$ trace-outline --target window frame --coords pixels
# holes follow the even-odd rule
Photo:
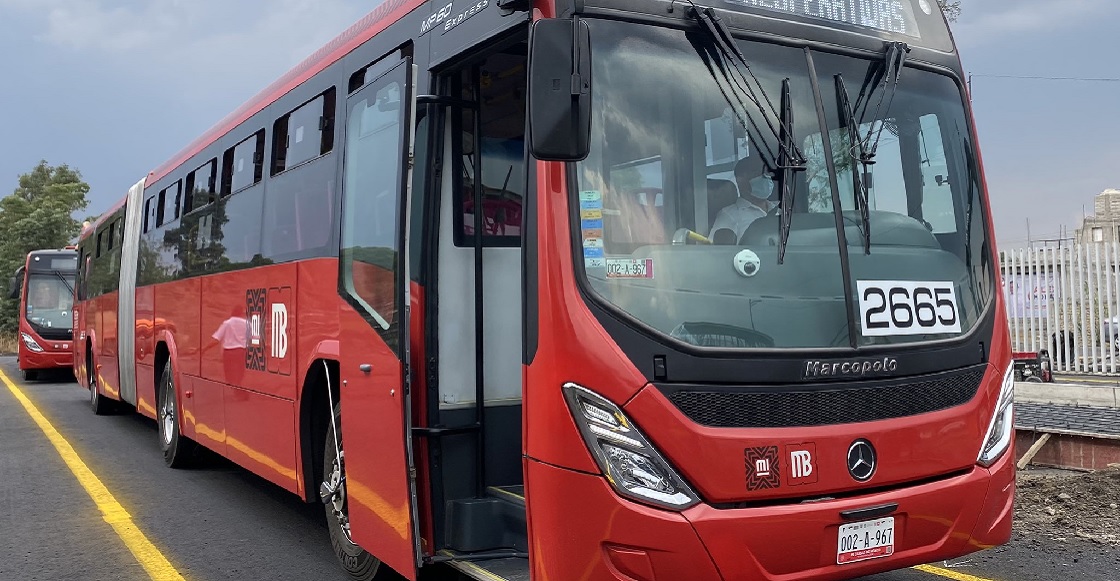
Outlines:
[[[212,204],[218,198],[216,190],[218,169],[217,165],[218,159],[214,157],[197,167],[187,175],[183,188],[184,202],[182,215],[186,215]],[[198,184],[197,174],[205,168],[209,169],[209,176],[205,189],[199,189]],[[198,193],[205,193],[208,200],[203,204],[195,204],[195,198]]]
[[[336,87],[332,86],[286,113],[277,119],[273,124],[272,157],[270,167],[270,176],[275,176],[308,163],[325,156],[332,152],[334,148],[334,138],[336,119],[336,110],[337,92]],[[318,130],[319,134],[319,154],[289,163],[287,154],[291,148],[290,122],[293,115],[312,105],[319,99],[323,99],[319,116]]]
[[[223,153],[222,181],[220,197],[224,198],[259,184],[263,178],[264,148],[266,137],[266,130],[262,128],[238,142]],[[250,159],[253,166],[253,179],[251,183],[234,188],[233,182],[236,172],[234,166],[237,160],[236,155],[237,149],[255,139],[256,141],[254,151]]]

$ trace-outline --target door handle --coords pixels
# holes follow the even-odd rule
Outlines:
[[[372,369],[372,365],[368,363],[364,363],[359,365],[359,368],[362,372],[367,374],[371,373]]]

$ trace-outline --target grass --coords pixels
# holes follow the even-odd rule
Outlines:
[[[18,339],[16,334],[2,333],[0,336],[0,355],[13,355],[17,353],[18,347]]]

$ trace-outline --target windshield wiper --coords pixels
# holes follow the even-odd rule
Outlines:
[[[859,128],[855,120],[855,114],[847,95],[846,85],[841,74],[837,74],[835,78],[836,82],[836,88],[842,123],[846,126],[850,145],[848,152],[848,157],[860,163],[862,168],[852,167],[853,184],[861,219],[860,229],[865,254],[870,254],[870,242],[869,189],[861,174],[867,172],[867,166],[874,163],[873,156],[869,155],[859,134]]]
[[[870,76],[863,88],[854,107],[850,104],[845,83],[842,74],[836,74],[836,89],[843,122],[847,128],[851,145],[847,155],[860,163],[861,168],[853,168],[853,182],[861,219],[860,229],[865,254],[870,254],[871,244],[869,198],[869,187],[863,177],[874,162],[893,102],[910,47],[903,42],[889,42],[884,49],[884,59]],[[868,103],[864,101],[868,87],[884,83],[884,86],[866,135],[861,137],[859,128],[868,113]],[[855,113],[858,109],[863,108],[859,122],[855,122]],[[882,107],[886,100],[886,109]]]
[[[788,240],[796,188],[792,172],[807,170],[807,159],[793,139],[793,117],[789,79],[783,79],[780,112],[776,110],[771,99],[736,45],[730,32],[710,7],[699,7],[691,2],[687,12],[699,22],[713,43],[724,66],[719,68],[723,81],[730,87],[732,96],[721,88],[721,92],[735,114],[741,112],[740,123],[748,132],[753,129],[761,142],[759,151],[764,147],[772,163],[765,164],[774,170],[780,195],[780,242],[778,263],[782,265]],[[770,134],[778,142],[778,154],[771,150],[760,128],[740,94],[745,96],[761,113]],[[709,72],[719,81],[715,66],[708,66]],[[777,127],[772,121],[771,117],[777,120]],[[733,70],[738,76],[732,75]]]
[[[796,182],[794,178],[794,171],[806,171],[807,163],[804,157],[790,159],[790,150],[800,154],[793,142],[793,137],[791,129],[793,125],[793,110],[789,78],[782,81],[780,126],[781,127],[778,182],[780,215],[779,222],[779,236],[778,265],[783,264],[791,227],[794,200],[796,192]]]
[[[69,282],[60,272],[56,271],[52,271],[54,275],[60,279],[64,284],[73,296],[74,293],[74,288]]]

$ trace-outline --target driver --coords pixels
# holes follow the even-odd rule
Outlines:
[[[747,156],[737,162],[734,172],[738,187],[739,195],[735,202],[721,209],[714,220],[709,238],[718,243],[736,244],[747,228],[754,220],[766,216],[774,205],[768,200],[772,192],[773,186],[771,178],[760,156]],[[726,241],[721,241],[717,238],[726,238]],[[728,232],[719,233],[720,229]],[[729,239],[733,233],[734,240]]]

